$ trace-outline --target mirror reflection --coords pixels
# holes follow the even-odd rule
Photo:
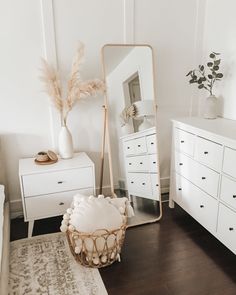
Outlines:
[[[153,58],[152,47],[145,45],[106,45],[103,49],[103,62],[105,78],[107,89],[106,105],[107,109],[107,128],[110,158],[111,183],[112,191],[117,197],[121,197],[125,196],[129,198],[134,209],[135,215],[130,221],[130,225],[137,225],[158,220],[161,216],[160,185],[158,155],[156,124],[156,109],[155,92],[153,72]]]

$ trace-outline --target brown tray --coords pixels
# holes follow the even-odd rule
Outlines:
[[[37,165],[48,165],[56,163],[58,160],[59,159],[55,160],[51,160],[43,161],[39,161],[36,159],[34,160]]]

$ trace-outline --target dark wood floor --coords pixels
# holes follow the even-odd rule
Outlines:
[[[146,225],[128,229],[125,242],[122,253],[122,263],[113,263],[113,265],[100,270],[101,274],[109,295],[209,295],[236,295],[236,256],[230,251],[179,207],[171,211],[165,203],[164,208],[164,216],[160,223]],[[61,217],[42,220],[35,222],[34,235],[49,233],[58,231],[60,224]],[[11,240],[27,237],[27,226],[22,219],[14,219],[11,224]]]

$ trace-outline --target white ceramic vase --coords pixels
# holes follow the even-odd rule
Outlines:
[[[206,98],[205,102],[204,111],[204,118],[207,119],[216,119],[217,117],[217,97],[214,95],[210,95],[210,96]]]
[[[59,154],[62,159],[69,159],[73,157],[73,143],[72,136],[70,132],[67,127],[68,126],[62,126],[59,134],[58,143]]]
[[[133,127],[129,124],[125,124],[125,125],[121,127],[122,135],[125,135],[133,133]]]

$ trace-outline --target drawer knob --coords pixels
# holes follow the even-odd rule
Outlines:
[[[127,149],[130,149],[130,147],[127,147]]]
[[[56,183],[61,184],[63,183],[63,181],[59,181]]]
[[[182,191],[182,188],[178,188],[179,191]]]
[[[200,208],[204,208],[204,205],[200,205]]]
[[[160,184],[156,184],[156,187],[160,186],[158,185]]]
[[[233,231],[235,229],[231,227],[230,226],[229,231]]]
[[[206,178],[207,177],[202,177],[202,180],[205,180]]]
[[[63,203],[65,202],[60,202],[59,204],[60,206],[65,204]]]
[[[142,184],[143,185],[145,185],[144,181]]]
[[[144,163],[140,162],[140,166],[141,165]]]
[[[179,166],[183,166],[183,163],[179,163]]]
[[[132,165],[132,163],[129,163],[129,165]]]
[[[236,195],[233,195],[233,198],[236,198]]]
[[[204,154],[208,154],[208,151],[205,151]]]
[[[156,161],[154,161],[153,164],[156,164]]]
[[[141,145],[138,145],[138,147],[141,147]]]
[[[131,185],[132,184],[135,182],[131,181]]]
[[[182,143],[184,143],[184,140],[179,141]]]
[[[155,142],[151,142],[151,145],[155,144],[153,143]]]

